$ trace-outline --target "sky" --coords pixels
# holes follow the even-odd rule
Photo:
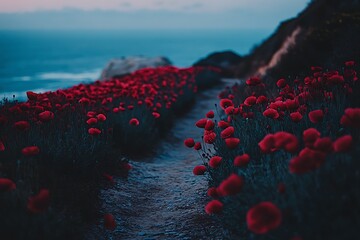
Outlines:
[[[309,0],[194,0],[0,0],[0,29],[28,29],[63,28],[67,29],[84,28],[88,29],[103,28],[125,28],[129,29],[136,28],[230,28],[270,28],[281,21],[297,15],[308,4]]]

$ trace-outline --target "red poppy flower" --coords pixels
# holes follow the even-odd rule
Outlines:
[[[201,119],[197,121],[195,125],[199,128],[205,128],[206,122],[207,124],[208,119]]]
[[[200,142],[196,142],[198,143],[195,143],[194,148],[196,150],[200,150],[202,147]]]
[[[294,113],[290,113],[290,117],[292,121],[297,123],[301,121],[303,117],[301,113],[297,112],[292,112]]]
[[[240,140],[241,139],[237,138],[231,137],[233,138],[226,138],[225,140],[226,146],[230,149],[234,149],[240,144]]]
[[[216,168],[220,165],[222,161],[222,157],[218,156],[213,156],[209,161],[209,166],[213,168]]]
[[[197,165],[199,166],[195,166],[193,170],[193,174],[196,175],[204,175],[204,174],[206,171],[207,170],[205,166],[203,165]]]
[[[204,142],[210,144],[214,143],[216,139],[216,133],[214,132],[208,132],[210,133],[206,133],[204,136]]]
[[[310,129],[306,129],[303,133],[303,139],[305,143],[306,146],[312,146],[316,140],[320,137],[320,132],[314,128],[308,128]]]
[[[95,136],[101,134],[101,130],[97,128],[90,128],[89,130],[88,128],[88,133],[91,135]]]
[[[267,103],[268,100],[266,96],[261,95],[261,96],[258,97],[256,101],[256,104],[260,104]]]
[[[30,129],[30,125],[29,122],[25,121],[17,121],[19,122],[15,122],[14,125],[15,128],[22,131],[25,131]]]
[[[309,128],[309,129],[303,131],[303,139],[305,143],[306,146],[312,146],[315,141],[319,138],[321,134],[320,133],[317,129],[313,128]]]
[[[346,61],[345,64],[345,66],[349,67],[353,67],[355,65],[355,61]]]
[[[303,149],[302,149],[299,154],[300,157],[312,158],[317,160],[318,162],[321,159],[325,159],[326,155],[327,154],[321,151],[318,151],[318,150],[307,147]]]
[[[136,118],[132,118],[131,120],[130,118],[129,124],[133,126],[138,126],[140,123],[138,119]]]
[[[255,86],[259,84],[261,84],[261,79],[258,77],[253,77],[249,78],[247,81],[246,79],[246,84],[250,86]]]
[[[103,174],[103,175],[106,180],[113,184],[115,183],[113,176],[110,175],[106,173]]]
[[[234,166],[239,167],[243,167],[247,165],[250,161],[250,156],[248,154],[245,154],[235,157],[234,162]]]
[[[92,111],[88,111],[90,112],[87,112],[87,116],[88,118],[92,118],[96,116],[96,112]]]
[[[4,144],[0,139],[0,152],[5,150],[5,148]]]
[[[40,150],[37,146],[29,146],[22,149],[22,154],[25,156],[34,156],[39,154]]]
[[[280,118],[278,117],[280,116],[277,110],[270,108],[268,109],[267,109],[263,112],[263,116],[274,119]]]
[[[205,212],[208,214],[217,214],[221,213],[223,208],[223,204],[219,201],[217,200],[213,200],[209,202],[205,207]]]
[[[285,101],[285,105],[288,110],[294,110],[298,109],[300,105],[298,99],[292,99],[294,100],[288,99]]]
[[[214,129],[215,125],[215,123],[211,120],[207,120],[205,127],[205,130],[209,131]]]
[[[217,188],[215,187],[210,187],[207,191],[207,195],[210,197],[214,198],[218,198],[219,196],[218,191],[217,193]]]
[[[352,146],[353,142],[352,136],[350,135],[346,135],[339,138],[333,143],[334,151],[337,152],[345,152],[350,150]]]
[[[44,121],[42,122],[46,122],[52,120],[54,117],[54,113],[50,111],[43,111],[45,112],[41,112],[38,116],[39,116],[39,120]]]
[[[276,100],[278,101],[272,102],[269,106],[269,108],[272,109],[279,111],[281,110],[283,111],[287,109],[287,107],[286,103],[280,100]]]
[[[102,122],[106,121],[106,116],[103,114],[99,114],[95,117],[97,117],[98,121]]]
[[[275,145],[275,138],[273,134],[267,134],[258,144],[258,145],[263,153],[270,153],[276,150]]]
[[[218,122],[218,127],[224,129],[230,126],[231,125],[227,122],[222,120]]]
[[[220,105],[223,110],[224,110],[229,107],[231,106],[235,106],[234,105],[233,103],[232,100],[228,99],[221,99],[220,101]]]
[[[225,139],[226,138],[232,137],[233,135],[235,130],[234,127],[230,126],[232,127],[229,127],[225,129],[221,132],[221,138]]]
[[[186,146],[190,148],[194,147],[195,146],[195,142],[193,138],[187,138],[187,140],[186,138],[184,142],[185,146]]]
[[[244,184],[244,180],[242,177],[235,174],[231,174],[228,178],[222,181],[218,188],[218,193],[222,196],[235,195],[241,191]]]
[[[332,138],[326,137],[322,138],[319,138],[314,142],[313,147],[314,149],[325,153],[329,153],[333,151],[333,143],[331,139]]]
[[[160,113],[156,112],[152,112],[152,114],[156,120],[157,119],[160,118],[161,114],[160,116]]]
[[[262,202],[248,210],[246,217],[246,219],[249,230],[257,234],[264,234],[270,231],[271,230],[278,228],[281,224],[282,220],[282,214],[279,208],[271,202]]]
[[[275,148],[278,149],[282,148],[283,149],[288,152],[293,153],[297,151],[298,149],[299,144],[297,138],[292,134],[285,132],[281,131],[274,134],[275,142]]]
[[[314,71],[319,72],[317,71],[322,71],[322,67],[316,66],[311,66],[311,70]]]
[[[334,75],[328,78],[328,82],[334,84],[340,84],[344,82],[345,81],[343,76],[339,75]]]
[[[87,105],[90,104],[90,99],[84,97],[82,98],[78,101],[78,102],[83,105]]]
[[[248,97],[244,100],[244,104],[247,106],[252,106],[256,104],[256,102],[257,98],[254,96],[250,96]]]
[[[98,122],[97,118],[90,118],[85,122],[89,125],[93,125],[97,123]]]
[[[130,163],[124,162],[126,163],[121,163],[120,166],[121,170],[130,171],[132,169],[132,165],[128,164]]]
[[[278,84],[276,85],[280,88],[284,88],[287,84],[285,79],[279,79],[276,84]]]
[[[308,116],[311,122],[314,123],[318,123],[322,121],[324,117],[324,113],[323,110],[316,110],[309,112]]]
[[[12,180],[5,178],[0,178],[0,192],[5,192],[10,191],[16,189],[16,185]]]
[[[237,114],[238,110],[237,112],[237,108],[235,108],[232,106],[228,107],[225,109],[225,114],[228,115],[232,115],[235,114],[233,115]]]
[[[114,216],[111,214],[108,213],[104,215],[104,225],[105,229],[112,231],[114,231],[116,227],[116,222]]]
[[[291,173],[299,174],[303,174],[314,170],[318,168],[324,163],[326,155],[325,153],[307,148],[304,148],[299,154],[299,156],[294,158],[290,160],[289,165],[289,169]]]
[[[209,111],[206,115],[207,118],[214,118],[214,112],[213,111]]]
[[[360,128],[360,108],[348,108],[345,110],[345,114],[342,117],[340,121],[341,124],[349,127]]]
[[[231,116],[229,116],[228,115],[227,120],[230,124],[232,121],[232,120]]]
[[[49,207],[50,201],[50,197],[49,190],[45,189],[42,189],[38,194],[29,198],[27,205],[28,210],[33,213],[39,213],[44,211]]]

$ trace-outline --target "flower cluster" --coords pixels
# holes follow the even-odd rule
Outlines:
[[[96,199],[102,176],[111,183],[115,182],[111,173],[125,174],[132,168],[122,157],[125,151],[140,153],[152,148],[155,142],[171,124],[173,114],[191,103],[197,91],[197,75],[208,68],[192,68],[180,69],[173,66],[143,69],[128,75],[99,81],[89,84],[80,84],[67,89],[41,93],[27,92],[28,101],[24,102],[11,102],[4,100],[0,105],[0,178],[0,194],[11,191],[22,192],[11,197],[28,198],[27,210],[35,215],[41,212],[48,213],[47,209],[56,205],[55,211],[85,213],[89,215],[89,209],[95,209]],[[109,215],[105,215],[105,227],[111,230],[115,229],[115,219]],[[0,219],[0,226],[12,214],[10,209]],[[23,182],[23,188],[16,188],[17,182]],[[22,203],[24,199],[12,199],[13,202]],[[74,219],[85,216],[75,216],[71,213],[71,218]],[[23,218],[27,217],[27,212],[23,212]],[[71,194],[72,198],[63,197]],[[18,216],[10,219],[22,218]]]
[[[196,175],[209,174],[209,187],[207,195],[213,199],[206,205],[205,210],[208,214],[220,214],[228,225],[238,230],[246,238],[250,238],[248,234],[262,235],[270,233],[274,239],[291,239],[295,238],[312,239],[311,233],[316,233],[318,237],[329,239],[330,231],[315,226],[319,221],[323,221],[322,213],[335,218],[343,214],[339,208],[334,208],[330,214],[320,206],[324,200],[335,206],[341,205],[341,200],[334,198],[326,199],[328,195],[342,194],[352,201],[359,201],[359,191],[355,183],[360,181],[357,171],[360,167],[356,158],[360,150],[357,146],[359,137],[360,106],[353,94],[360,91],[355,62],[346,63],[342,71],[325,71],[320,67],[312,67],[310,76],[292,81],[282,78],[274,83],[264,82],[258,77],[249,78],[244,84],[246,91],[240,92],[237,85],[220,93],[219,121],[215,120],[213,115],[209,114],[195,123],[196,127],[204,129],[202,148],[203,165],[196,166],[192,172]],[[263,89],[274,84],[276,91],[265,97]],[[301,226],[303,220],[311,215],[313,225]],[[340,168],[347,172],[342,173],[352,177],[337,179]],[[194,148],[195,139],[191,139],[191,144],[186,145]],[[352,216],[359,220],[359,216],[355,212]],[[251,92],[250,96],[242,96],[246,92]],[[311,205],[311,209],[303,209],[307,205]],[[246,218],[246,224],[240,223]],[[346,221],[352,223],[348,217]],[[317,196],[310,195],[316,192]],[[345,231],[352,228],[348,226]]]

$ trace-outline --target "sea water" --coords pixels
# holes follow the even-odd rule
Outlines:
[[[0,98],[16,96],[17,99],[24,99],[26,90],[41,92],[66,88],[79,83],[87,83],[98,79],[102,70],[110,59],[126,56],[145,56],[149,57],[162,56],[168,57],[175,66],[188,67],[198,60],[215,51],[232,50],[241,55],[248,53],[255,45],[259,43],[270,34],[270,30],[240,30],[235,30],[115,30],[81,30],[77,31],[73,30],[33,30],[0,31]]]

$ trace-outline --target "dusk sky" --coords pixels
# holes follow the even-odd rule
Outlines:
[[[131,28],[244,28],[271,28],[282,20],[293,17],[303,9],[308,4],[309,0],[194,0],[107,0],[101,1],[85,0],[0,0],[0,29],[43,28]]]

